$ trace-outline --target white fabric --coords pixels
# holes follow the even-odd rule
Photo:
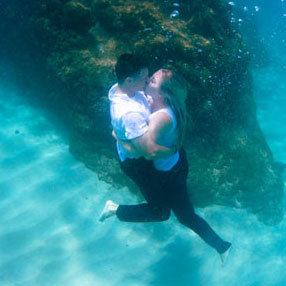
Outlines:
[[[168,133],[163,136],[162,135],[156,143],[159,145],[163,146],[170,147],[175,144],[178,138],[177,120],[175,115],[171,108],[167,107],[159,110],[151,114],[150,118],[159,112],[163,112],[167,114],[171,117],[173,124],[171,129]],[[161,159],[157,159],[153,160],[154,166],[157,170],[163,171],[167,171],[171,169],[175,166],[179,159],[179,152],[176,152],[176,153],[170,156]]]
[[[114,130],[119,139],[124,140],[129,140],[134,139],[142,135],[147,132],[148,128],[149,117],[151,112],[150,106],[146,97],[143,92],[139,91],[131,98],[126,94],[122,94],[116,93],[118,86],[118,84],[113,85],[109,91],[110,108],[111,122]],[[121,145],[117,141],[117,149],[119,156],[120,160],[123,161],[127,158],[134,158],[133,156],[123,149]]]

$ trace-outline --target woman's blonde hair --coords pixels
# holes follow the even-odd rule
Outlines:
[[[160,92],[165,96],[166,102],[171,108],[174,112],[176,116],[177,120],[177,125],[179,130],[178,145],[181,146],[184,138],[186,125],[186,117],[187,117],[185,101],[187,97],[187,88],[185,79],[181,76],[180,76],[175,72],[171,70],[165,69],[161,69],[162,73],[162,77],[163,79],[160,88]]]

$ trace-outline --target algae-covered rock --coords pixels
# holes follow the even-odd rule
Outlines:
[[[68,1],[63,7],[63,21],[66,28],[69,28],[78,31],[87,31],[91,26],[91,15],[90,8],[87,7],[81,3],[76,1]]]
[[[256,120],[256,107],[252,96],[251,79],[249,68],[250,56],[249,49],[244,43],[237,24],[231,22],[231,6],[224,1],[212,0],[180,1],[179,6],[174,6],[173,1],[106,0],[72,1],[46,0],[37,2],[11,2],[9,8],[9,20],[18,19],[15,27],[21,26],[21,35],[16,31],[4,42],[6,47],[13,46],[13,40],[24,40],[29,49],[16,51],[13,47],[14,53],[9,55],[13,61],[16,70],[21,73],[22,83],[29,84],[29,88],[40,90],[41,99],[49,108],[65,119],[70,131],[70,151],[80,160],[97,173],[99,177],[115,185],[129,185],[132,190],[134,186],[121,172],[117,163],[114,145],[111,133],[107,93],[111,85],[115,82],[114,67],[117,57],[126,52],[137,52],[149,58],[150,72],[162,67],[171,68],[183,74],[188,83],[187,107],[189,115],[189,121],[186,139],[184,145],[187,151],[190,168],[188,182],[189,192],[196,206],[204,206],[218,204],[247,209],[257,215],[264,223],[273,224],[280,222],[283,216],[281,204],[283,188],[281,170],[273,161],[273,157]],[[24,54],[28,61],[20,61]],[[27,9],[33,3],[32,10]],[[5,29],[2,23],[1,30]],[[59,105],[64,107],[61,111]]]

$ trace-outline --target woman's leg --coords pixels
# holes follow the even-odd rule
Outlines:
[[[187,206],[187,195],[184,200],[181,196],[181,199],[177,199],[173,202],[172,209],[180,222],[184,225],[188,227],[198,234],[205,242],[217,250],[217,252],[221,254],[225,252],[232,244],[221,239],[204,219],[195,214],[193,207],[190,201]]]
[[[166,174],[167,178],[166,189],[168,196],[168,203],[171,208],[178,219],[182,224],[188,227],[198,234],[205,242],[217,250],[218,253],[224,253],[232,244],[221,239],[204,219],[195,214],[193,206],[190,200],[188,195],[186,182],[187,178],[188,169],[188,165],[186,157],[184,150],[180,153],[180,160],[177,165],[170,171]]]

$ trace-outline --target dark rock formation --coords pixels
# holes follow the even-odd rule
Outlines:
[[[90,9],[85,6],[81,3],[79,2],[71,1],[67,3],[66,3],[63,8],[63,21],[66,28],[68,28],[72,29],[76,31],[88,31],[91,26],[91,16]]]
[[[189,93],[187,103],[190,119],[185,145],[190,165],[188,185],[194,203],[198,206],[218,204],[247,209],[254,213],[266,224],[277,224],[283,217],[281,203],[283,188],[281,169],[275,167],[272,154],[257,123],[255,103],[252,96],[251,81],[249,70],[249,52],[243,41],[236,24],[230,21],[231,6],[223,1],[213,0],[179,1],[180,7],[173,6],[173,1],[106,0],[74,1],[47,0],[43,1],[14,1],[5,7],[5,16],[0,26],[1,35],[8,27],[13,31],[3,42],[9,58],[17,73],[18,84],[26,88],[37,90],[39,101],[47,106],[65,121],[70,131],[70,151],[98,174],[100,178],[117,185],[129,184],[130,188],[134,188],[131,182],[121,173],[115,158],[115,148],[111,135],[107,93],[109,88],[115,81],[113,69],[117,57],[124,52],[139,52],[149,57],[151,71],[164,67],[171,68],[183,74],[188,82]],[[19,44],[15,49],[15,43]]]

